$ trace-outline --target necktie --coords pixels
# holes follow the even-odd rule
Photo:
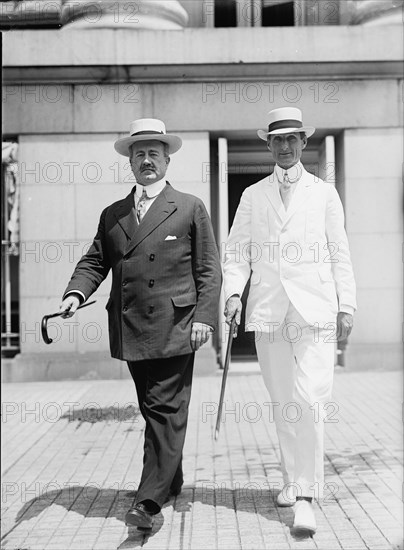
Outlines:
[[[291,201],[291,183],[288,176],[287,172],[285,171],[284,175],[283,182],[280,187],[280,191],[281,197],[286,211]]]
[[[136,214],[138,222],[139,223],[141,222],[146,212],[146,203],[148,198],[145,189],[143,189],[143,192],[141,197],[138,202],[136,210]]]

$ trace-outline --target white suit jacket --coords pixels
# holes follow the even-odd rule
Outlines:
[[[225,299],[234,294],[241,295],[250,276],[251,282],[246,311],[246,330],[270,331],[284,320],[290,301],[309,325],[323,326],[328,323],[335,323],[338,311],[353,312],[356,308],[356,291],[347,237],[344,227],[344,212],[338,193],[334,187],[309,173],[302,168],[302,174],[286,212],[280,196],[278,180],[274,173],[246,189],[243,194],[227,241],[224,257],[224,287]]]

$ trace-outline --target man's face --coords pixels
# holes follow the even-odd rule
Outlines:
[[[131,148],[130,162],[132,170],[137,182],[143,186],[147,186],[160,180],[165,176],[170,159],[165,154],[164,144],[162,142],[155,140],[134,143]]]
[[[303,150],[306,146],[307,142],[307,138],[304,134],[303,138],[299,133],[292,133],[290,134],[277,134],[268,136],[267,147],[270,150],[275,161],[278,165],[286,170],[296,164],[300,160]]]

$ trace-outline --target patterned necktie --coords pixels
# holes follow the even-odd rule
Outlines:
[[[281,196],[285,209],[286,210],[287,210],[291,200],[291,183],[288,176],[287,172],[285,171],[284,175],[283,182],[280,187],[280,192]]]
[[[139,225],[142,220],[146,212],[146,203],[148,198],[145,189],[143,189],[143,192],[141,197],[138,201],[136,212],[136,213],[137,218]]]

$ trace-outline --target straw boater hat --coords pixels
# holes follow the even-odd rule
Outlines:
[[[140,141],[157,140],[167,144],[168,146],[168,153],[172,154],[178,151],[182,145],[182,140],[177,136],[166,133],[165,125],[161,120],[148,118],[133,121],[130,125],[129,137],[120,138],[114,143],[115,150],[122,155],[129,157],[130,153],[129,149],[132,144]]]
[[[308,138],[315,132],[315,128],[310,126],[303,126],[301,109],[296,108],[286,107],[272,110],[268,114],[268,131],[258,130],[257,133],[262,140],[267,141],[268,135],[304,132]]]

